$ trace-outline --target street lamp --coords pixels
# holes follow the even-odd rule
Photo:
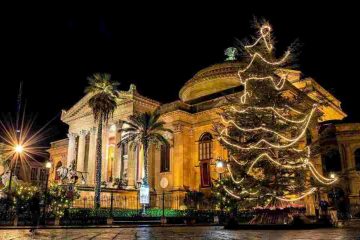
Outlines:
[[[11,162],[10,165],[10,169],[9,186],[9,192],[11,192],[12,178],[14,169],[16,168],[17,161],[21,154],[23,153],[24,149],[22,145],[20,144],[18,144],[14,146],[14,150],[16,155],[15,163],[13,167],[11,167]]]
[[[219,179],[221,182],[222,176],[222,175],[226,170],[226,162],[219,157],[218,157],[216,161],[215,166],[216,171],[219,175]],[[221,209],[220,216],[217,216],[219,220],[217,221],[221,220],[220,219],[223,215],[223,207],[221,207]]]
[[[15,152],[19,154],[21,154],[22,153],[24,149],[22,145],[16,145],[14,148]]]
[[[52,168],[52,163],[49,161],[48,160],[45,164],[45,167],[47,171],[46,176],[45,190],[43,213],[43,222],[45,226],[46,224],[46,209],[47,199],[48,185],[50,169]]]
[[[215,164],[216,170],[216,171],[219,175],[220,181],[222,178],[222,174],[225,172],[226,168],[226,162],[219,157],[218,157]]]
[[[137,191],[138,189],[137,194],[137,212],[139,215],[139,208],[140,194],[141,180],[138,180],[136,183]]]
[[[167,188],[168,184],[168,179],[166,177],[162,177],[160,181],[160,185],[163,190],[162,193],[162,214],[161,223],[164,224],[166,223],[165,212],[165,207],[164,209],[165,201],[165,189]]]

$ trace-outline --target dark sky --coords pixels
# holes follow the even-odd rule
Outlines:
[[[343,102],[343,108],[350,116],[349,121],[360,121],[360,111],[357,106],[360,93],[356,85],[358,81],[359,60],[350,58],[359,55],[358,16],[356,5],[326,4],[316,5],[299,1],[289,1],[278,6],[256,2],[251,6],[237,5],[230,2],[219,5],[204,3],[200,6],[189,5],[185,6],[177,5],[152,4],[147,6],[138,3],[131,7],[119,6],[93,6],[92,10],[76,9],[66,5],[66,9],[52,8],[32,10],[5,9],[0,21],[1,41],[0,45],[1,73],[0,113],[15,112],[16,106],[16,97],[20,80],[24,82],[24,95],[29,113],[37,113],[39,126],[56,116],[63,109],[68,109],[80,99],[87,84],[86,77],[95,72],[110,72],[115,80],[121,82],[120,89],[127,90],[130,83],[136,83],[139,93],[163,102],[176,101],[181,86],[195,73],[205,67],[224,60],[223,49],[233,45],[235,38],[243,38],[252,34],[251,21],[254,16],[268,19],[273,27],[280,51],[296,39],[303,43],[300,49],[299,68],[307,76],[311,76]],[[54,135],[51,140],[65,136],[66,128],[58,118],[50,125],[54,130]]]

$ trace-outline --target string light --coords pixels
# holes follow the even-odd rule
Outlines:
[[[230,164],[227,164],[227,169],[228,167],[229,174],[231,178],[234,183],[239,184],[243,182],[244,178],[243,178],[240,180],[235,180],[235,177],[234,179],[233,175],[231,171]]]
[[[252,76],[244,79],[241,75],[250,69],[256,59],[259,58],[264,62],[269,65],[275,66],[279,66],[285,63],[290,55],[291,51],[286,51],[283,57],[279,61],[275,61],[271,62],[264,58],[261,54],[257,52],[253,54],[247,51],[252,58],[248,65],[244,69],[239,69],[238,74],[240,81],[244,87],[244,93],[241,97],[241,101],[243,104],[246,103],[246,96],[251,96],[247,89],[247,82],[250,80],[270,80],[275,88],[276,90],[280,90],[284,87],[286,78],[285,75],[281,77],[279,82],[277,84],[275,80],[272,76],[260,77],[256,77]],[[249,49],[255,46],[259,43],[262,38],[269,53],[274,49],[273,48],[272,44],[267,41],[266,37],[271,33],[271,27],[268,25],[263,25],[260,29],[260,36],[253,44],[245,46],[245,49]]]
[[[241,199],[242,197],[236,194],[235,194],[231,191],[225,186],[223,188],[228,194],[237,199]],[[245,194],[254,195],[258,194],[258,191],[254,192],[250,192],[246,190],[243,191],[239,193],[241,194]]]
[[[264,157],[269,160],[273,163],[284,168],[291,169],[304,168],[307,164],[308,163],[304,163],[299,165],[294,165],[296,166],[286,164],[282,164],[274,159],[266,153],[264,153],[262,154],[256,158],[254,162],[252,163],[247,172],[249,175],[249,173],[255,164]],[[301,161],[304,162],[303,158],[300,158]]]
[[[226,120],[222,115],[221,117],[222,121],[227,124],[231,123],[234,127],[235,126],[238,130],[246,132],[259,131],[261,130],[272,133],[276,135],[286,141],[291,142],[298,141],[299,138],[298,137],[294,138],[289,138],[277,132],[262,126],[261,127],[251,128],[243,128],[238,125],[232,120]],[[311,120],[312,115],[315,110],[315,108],[313,108],[311,112],[307,118],[307,122],[304,130],[306,131],[307,127],[309,124]],[[256,143],[255,145],[257,145]]]
[[[313,193],[318,189],[314,187],[315,188],[312,188],[308,191],[304,193],[303,193],[298,197],[290,198],[286,198],[275,196],[275,198],[279,200],[288,202],[292,202],[300,200]]]
[[[330,185],[336,182],[337,180],[338,182],[338,178],[335,178],[331,179],[323,177],[320,173],[318,173],[316,169],[311,162],[308,163],[310,171],[314,177],[315,177],[317,181],[321,182],[321,183],[326,185]]]
[[[261,110],[270,110],[276,114],[279,117],[284,120],[288,122],[295,123],[303,123],[308,120],[309,116],[310,115],[305,116],[303,119],[299,120],[295,120],[288,118],[285,117],[281,114],[273,107],[257,107],[251,106],[247,107],[247,109],[241,110],[237,110],[233,105],[231,108],[232,111],[239,113],[245,113],[249,110],[248,109]],[[317,105],[315,103],[313,106],[314,111],[315,110],[316,110]],[[284,110],[283,108],[282,110]]]
[[[279,158],[272,158],[269,153],[262,153],[253,160],[241,161],[237,160],[233,155],[230,155],[230,160],[245,168],[250,164],[246,172],[248,176],[257,163],[262,160],[268,160],[276,166],[287,169],[300,169],[309,170],[312,176],[318,181],[323,184],[328,185],[332,184],[338,180],[337,178],[327,178],[321,175],[310,161],[310,147],[308,146],[303,149],[299,149],[293,146],[299,143],[304,137],[318,106],[314,104],[308,113],[304,113],[286,104],[285,108],[265,107],[249,106],[242,110],[238,110],[235,106],[231,106],[230,110],[236,113],[246,113],[250,110],[270,111],[283,122],[296,124],[297,128],[297,136],[291,137],[289,135],[274,130],[264,125],[259,127],[246,128],[239,125],[236,121],[221,114],[221,120],[225,127],[221,130],[218,138],[221,142],[230,147],[240,150],[264,150],[271,151],[274,149],[283,149],[300,153],[306,151],[306,157],[300,157],[291,161],[285,161],[286,159],[279,161]],[[291,52],[288,50],[279,60],[269,61],[260,52],[250,52],[250,49],[254,47],[263,40],[267,51],[271,52],[273,49],[270,36],[271,29],[270,25],[266,24],[260,28],[260,35],[253,44],[246,45],[245,49],[251,57],[250,61],[244,68],[240,68],[238,72],[239,80],[244,87],[243,94],[240,98],[242,104],[246,104],[248,95],[250,98],[253,93],[248,90],[247,84],[251,81],[269,81],[275,89],[279,91],[283,89],[286,83],[287,75],[283,74],[276,79],[272,76],[256,76],[256,74],[245,76],[245,74],[253,65],[258,60],[276,68],[284,64],[288,61]],[[230,126],[242,132],[252,132],[261,131],[272,134],[282,140],[276,143],[271,142],[264,138],[259,139],[254,143],[246,145],[237,143],[229,134]],[[227,164],[228,173],[233,183],[241,186],[241,193],[235,193],[223,185],[223,188],[227,194],[237,199],[244,199],[242,195],[257,195],[259,191],[253,192],[252,189],[248,190],[244,187],[244,177],[238,180],[234,176],[231,164]],[[300,200],[315,192],[318,189],[314,187],[304,192],[292,195],[287,195],[290,191],[284,192],[284,196],[276,196],[276,191],[267,194],[272,198],[267,200],[265,207],[268,206],[273,198],[281,201],[292,202]],[[293,179],[289,184],[296,184]],[[297,115],[296,117],[290,118],[286,116],[292,116]],[[258,198],[252,198],[248,200],[257,199]],[[284,111],[285,115],[280,112]]]
[[[234,161],[241,166],[247,165],[246,164],[250,161],[246,161],[244,164],[244,162],[240,162],[237,160],[236,159],[234,156],[230,155],[230,158]]]
[[[261,39],[263,39],[266,47],[267,48],[269,52],[273,50],[273,45],[266,40],[266,37],[269,36],[269,35],[271,31],[272,30],[270,25],[266,24],[264,24],[260,29],[260,36],[253,44],[244,46],[246,48],[251,48],[257,45]]]

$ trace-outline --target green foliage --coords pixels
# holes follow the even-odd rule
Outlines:
[[[31,210],[31,202],[34,201],[40,201],[40,195],[39,197],[40,192],[39,188],[35,186],[30,186],[32,185],[25,183],[21,183],[23,184],[17,184],[15,190],[11,193],[11,197],[13,201],[13,205],[15,209],[16,213],[22,213]],[[33,199],[36,198],[38,199]]]
[[[101,218],[106,218],[110,217],[111,213],[111,210],[107,208],[107,209],[102,208],[100,209],[90,209],[74,208],[70,208],[69,211],[69,218],[77,219],[84,218],[88,218],[86,217],[92,218],[96,217]],[[138,216],[141,214],[138,210],[126,209],[113,209],[113,210],[112,214],[114,218],[122,218]],[[187,216],[187,211],[169,209],[165,209],[165,216],[170,217],[176,217]],[[152,217],[161,217],[162,215],[162,209],[154,208],[150,209],[147,209],[146,212],[147,216]]]
[[[172,133],[172,130],[164,127],[165,122],[159,120],[161,114],[157,111],[152,113],[146,112],[133,115],[129,116],[129,121],[125,121],[123,122],[129,126],[121,130],[124,134],[121,140],[118,144],[129,143],[131,148],[133,149],[142,147],[144,150],[144,159],[145,175],[143,184],[147,184],[148,172],[148,152],[149,146],[153,144],[157,146],[162,145],[171,145],[165,136],[165,133]]]
[[[73,189],[68,188],[70,186],[60,185],[56,183],[51,183],[48,194],[47,200],[52,214],[57,217],[63,217],[64,215],[65,210],[69,208],[72,201],[79,198],[80,196],[77,190],[73,187]]]
[[[118,97],[117,86],[120,84],[117,82],[111,82],[111,75],[107,74],[95,73],[94,75],[88,78],[89,86],[85,89],[85,93],[89,93],[93,95],[89,101],[89,105],[93,112],[94,117],[95,121],[106,122],[112,115],[117,105],[116,101]]]

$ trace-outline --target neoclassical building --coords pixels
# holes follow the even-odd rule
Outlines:
[[[242,90],[237,73],[240,63],[236,61],[227,61],[207,67],[199,71],[180,89],[179,100],[166,104],[162,104],[155,100],[146,97],[137,92],[136,88],[133,84],[128,91],[119,91],[120,99],[113,117],[103,131],[102,139],[103,143],[102,156],[102,178],[104,182],[103,196],[107,196],[111,192],[128,197],[137,195],[138,185],[144,175],[142,153],[132,150],[126,145],[117,146],[122,134],[117,130],[122,129],[121,120],[125,120],[131,115],[138,112],[152,111],[159,107],[167,127],[173,129],[173,134],[167,137],[173,142],[169,148],[163,147],[159,149],[152,147],[149,155],[149,182],[153,192],[161,193],[160,180],[165,177],[168,181],[167,192],[172,195],[171,207],[182,207],[184,194],[187,190],[200,191],[206,193],[210,191],[213,179],[220,177],[215,170],[215,162],[217,158],[227,159],[227,152],[215,138],[213,131],[213,123],[219,120],[218,112],[228,103],[227,96],[237,96],[242,94]],[[69,126],[68,138],[51,143],[50,153],[54,168],[51,174],[51,180],[60,179],[55,170],[61,166],[68,166],[75,159],[77,171],[84,177],[78,183],[83,197],[92,195],[95,177],[95,160],[96,126],[94,122],[92,112],[88,105],[91,95],[87,94],[71,108],[62,112],[61,120]],[[286,74],[289,87],[294,94],[306,94],[308,103],[320,103],[319,111],[320,123],[315,123],[310,130],[308,135],[315,141],[318,137],[319,127],[321,123],[336,120],[341,120],[347,116],[341,109],[340,102],[313,79],[309,77],[304,77],[300,71],[284,70],[278,74]],[[355,158],[350,156],[355,147],[360,141],[346,150],[347,157],[342,161],[350,166],[355,165]],[[340,136],[339,142],[350,146],[352,141],[344,131],[340,131],[345,134]],[[119,190],[112,184],[118,179],[126,179],[126,185]],[[323,171],[323,161],[320,157],[313,160],[319,171]],[[359,197],[359,184],[351,190],[351,195]],[[350,177],[359,183],[359,168]],[[351,131],[358,131],[351,126]],[[132,204],[125,207],[136,207]],[[159,205],[156,201],[151,205]],[[358,133],[354,133],[358,140]],[[315,205],[313,200],[310,204]]]

